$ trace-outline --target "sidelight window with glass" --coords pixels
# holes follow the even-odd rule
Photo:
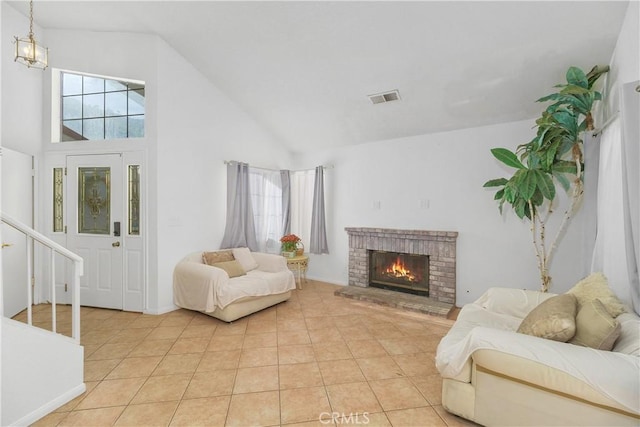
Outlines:
[[[64,232],[64,168],[59,167],[57,168],[53,168],[53,232]]]
[[[128,222],[127,233],[132,236],[140,236],[140,165],[129,165],[127,174],[128,184],[128,195],[127,199],[128,209]]]

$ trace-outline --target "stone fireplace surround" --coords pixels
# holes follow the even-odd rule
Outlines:
[[[348,284],[352,286],[369,287],[369,250],[378,250],[394,252],[401,252],[429,256],[429,298],[442,303],[454,305],[456,297],[456,244],[458,233],[453,231],[404,230],[398,229],[370,228],[345,228],[349,237],[349,279]]]

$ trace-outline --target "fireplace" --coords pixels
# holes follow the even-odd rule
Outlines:
[[[369,250],[369,286],[392,290],[425,296],[429,296],[429,257],[425,255],[373,250]]]
[[[398,253],[424,256],[427,261],[422,261],[422,267],[409,265],[409,269],[422,269],[423,282],[419,290],[431,300],[453,306],[456,299],[456,244],[458,233],[453,231],[409,230],[376,228],[346,228],[349,238],[349,285],[363,288],[378,286],[396,287],[393,290],[403,290],[419,288],[412,283],[399,283],[393,278],[386,277],[374,279],[375,267],[370,265],[372,260],[372,252]],[[415,258],[410,257],[411,264]]]

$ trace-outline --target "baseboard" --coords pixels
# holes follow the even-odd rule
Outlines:
[[[322,278],[308,275],[307,274],[306,279],[316,281],[343,286],[347,286],[349,282],[341,282],[339,281],[329,280]]]
[[[171,306],[164,307],[156,309],[148,309],[143,311],[143,314],[161,315],[167,313],[180,309],[181,308],[175,305],[171,305]]]
[[[49,402],[18,420],[11,423],[11,425],[20,426],[24,426],[31,425],[40,419],[44,417],[82,394],[86,391],[86,385],[82,383]]]

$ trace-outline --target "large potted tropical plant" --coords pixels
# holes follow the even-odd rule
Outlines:
[[[483,186],[497,189],[494,199],[498,201],[499,210],[501,214],[505,203],[509,204],[518,217],[530,221],[530,227],[541,280],[541,291],[548,291],[551,281],[549,266],[556,247],[562,234],[580,203],[583,193],[583,180],[584,170],[582,134],[586,131],[594,129],[592,110],[595,102],[601,99],[601,94],[592,87],[600,76],[609,70],[608,66],[596,66],[587,74],[577,67],[570,67],[566,74],[566,83],[554,86],[560,90],[537,100],[537,102],[552,102],[542,113],[541,117],[536,120],[537,134],[530,142],[518,146],[515,152],[505,148],[495,148],[490,151],[496,159],[515,170],[510,178],[501,178],[489,180]],[[555,208],[556,188],[558,184],[569,194],[569,204],[551,242],[547,241],[548,221]]]

